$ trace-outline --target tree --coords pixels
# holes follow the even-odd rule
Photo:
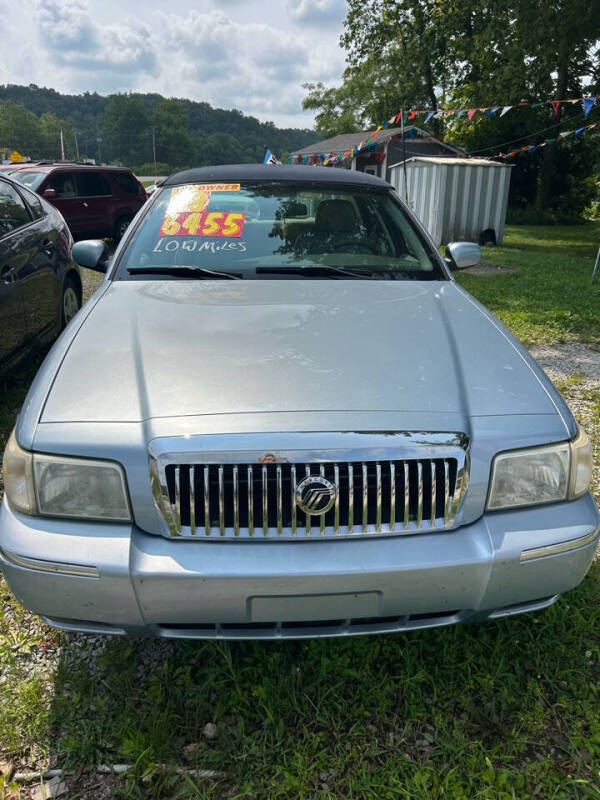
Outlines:
[[[41,142],[39,121],[35,114],[26,110],[21,104],[10,102],[0,103],[0,146],[11,151],[16,150],[25,156],[38,157],[40,153]]]
[[[150,120],[143,103],[138,96],[131,94],[117,94],[111,96],[109,100],[103,115],[101,128],[103,143],[102,151],[105,159],[121,161],[126,164],[139,163],[143,160],[149,160],[151,155]],[[139,156],[144,152],[144,158]]]
[[[316,110],[318,131],[352,130],[355,124],[372,128],[402,108],[437,108],[438,103],[463,107],[515,104],[523,100],[581,97],[585,86],[598,79],[598,45],[600,41],[600,0],[487,0],[348,0],[348,10],[341,42],[348,53],[342,86],[333,88],[309,84],[304,106]],[[481,122],[445,120],[445,132],[454,142],[480,152],[519,138],[523,141],[548,129],[547,137],[555,136],[561,124],[582,116],[580,107],[566,105],[554,119],[549,103],[535,109]],[[555,147],[549,147],[522,171],[519,163],[513,174],[513,188],[541,211],[556,206],[558,185],[570,193],[567,172],[575,170],[571,177],[585,176],[592,162],[569,157],[569,147],[558,160]],[[432,121],[441,133],[442,121]]]
[[[161,161],[165,161],[177,167],[184,167],[192,163],[194,159],[194,145],[188,129],[188,109],[183,101],[175,99],[161,100],[154,110],[152,123],[155,129],[157,156]]]

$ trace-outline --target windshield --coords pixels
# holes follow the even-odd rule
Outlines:
[[[119,260],[115,278],[129,280],[200,278],[222,279],[232,276],[214,273],[231,272],[237,279],[321,279],[442,280],[446,278],[431,248],[414,226],[390,191],[328,184],[298,184],[269,182],[261,184],[191,184],[164,188],[145,216]]]
[[[21,170],[16,170],[10,173],[10,177],[24,185],[34,190],[41,184],[47,173]]]

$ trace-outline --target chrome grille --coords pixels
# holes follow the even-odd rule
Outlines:
[[[280,453],[241,452],[189,454],[171,453],[151,458],[151,474],[155,498],[169,535],[202,538],[302,539],[385,534],[403,534],[453,528],[467,482],[466,446],[462,446],[430,448],[427,458],[355,459],[356,451],[340,452],[315,451],[308,459],[306,451]],[[323,476],[336,488],[334,505],[325,514],[306,514],[296,503],[296,487],[306,476]],[[412,442],[406,449],[413,451],[416,447]],[[261,457],[269,463],[256,463]]]

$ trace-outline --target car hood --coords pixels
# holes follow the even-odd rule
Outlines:
[[[219,281],[116,281],[105,291],[74,337],[58,371],[43,410],[42,422],[132,422],[162,417],[290,411],[402,411],[460,413],[466,416],[557,413],[541,374],[498,322],[453,282],[399,282],[324,280]]]

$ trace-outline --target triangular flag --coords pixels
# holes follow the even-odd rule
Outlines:
[[[532,154],[539,150],[539,146],[538,145],[534,145],[529,149],[530,154]]]
[[[575,130],[575,134],[578,136],[579,136],[586,130],[586,126],[583,126]]]
[[[467,115],[469,121],[473,119],[474,115],[477,113],[478,109],[476,108],[470,108]]]
[[[402,113],[400,110],[396,115],[395,120],[395,124],[401,123],[400,122],[402,118]]]
[[[457,120],[458,119],[465,115],[466,111],[464,110],[458,110],[456,113]]]
[[[583,101],[583,108],[585,117],[587,117],[593,107],[595,103],[595,97],[586,97]]]
[[[440,110],[436,112],[434,116],[435,116],[436,119],[444,118],[443,117],[445,113],[443,110]]]
[[[435,112],[433,111],[429,111],[424,121],[426,124],[435,114]]]
[[[490,118],[499,110],[499,107],[493,106],[495,107],[491,107],[487,112],[486,110],[486,116]]]
[[[500,115],[501,117],[505,115],[508,111],[512,109],[514,107],[511,105],[507,105],[509,106],[504,106]]]
[[[417,111],[413,110],[412,109],[409,113],[408,117],[408,121],[410,121],[414,120],[417,116]]]
[[[560,138],[563,139],[567,138],[569,136],[575,131],[571,130],[568,130],[570,131],[561,132],[560,134]]]
[[[558,116],[560,110],[561,102],[563,101],[557,100],[551,100],[550,102],[554,110],[554,116]]]

